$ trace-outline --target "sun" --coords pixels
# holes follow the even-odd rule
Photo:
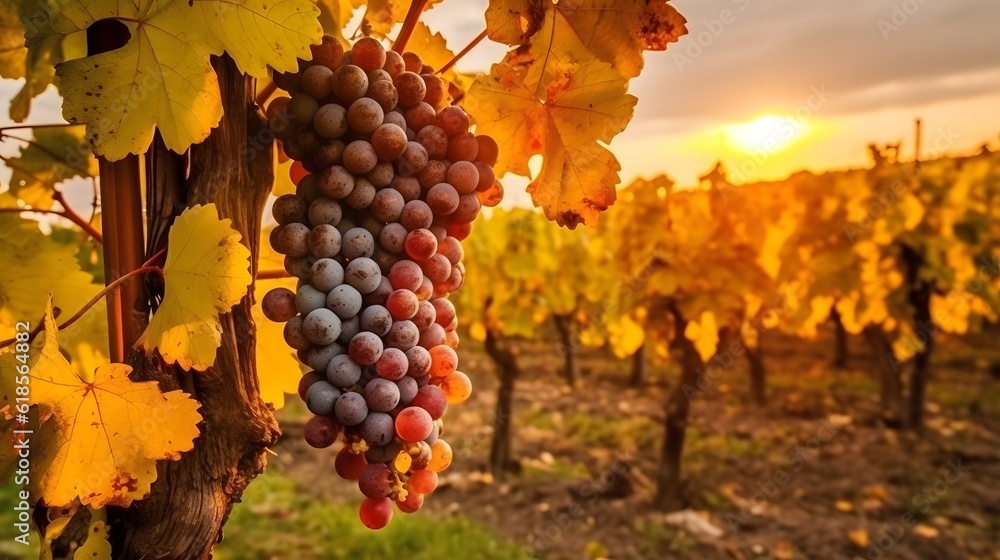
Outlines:
[[[725,130],[725,135],[728,143],[733,147],[747,153],[756,154],[772,154],[780,152],[786,149],[805,134],[807,127],[805,122],[793,118],[769,114],[761,116],[748,122],[728,126]]]

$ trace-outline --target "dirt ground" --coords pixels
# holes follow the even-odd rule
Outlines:
[[[472,374],[477,389],[471,400],[447,413],[445,438],[456,448],[456,462],[424,507],[432,515],[461,514],[524,546],[525,554],[548,559],[848,559],[1000,559],[1000,381],[989,374],[982,342],[947,340],[938,355],[928,393],[928,429],[923,439],[885,427],[880,419],[877,386],[870,376],[872,357],[861,340],[851,340],[851,369],[831,370],[832,338],[825,335],[813,343],[775,337],[764,339],[769,404],[761,409],[749,404],[746,362],[738,362],[694,401],[684,461],[686,511],[669,516],[652,508],[666,392],[678,372],[654,366],[649,386],[638,390],[626,387],[631,363],[594,350],[582,353],[581,380],[574,391],[561,382],[559,357],[548,344],[520,344],[523,375],[516,386],[513,453],[520,464],[500,481],[485,473],[497,384],[491,361],[470,343],[460,352],[464,370]],[[357,489],[331,475],[333,452],[310,450],[301,441],[301,418],[284,411],[285,438],[279,451],[278,467],[322,499],[357,501]]]

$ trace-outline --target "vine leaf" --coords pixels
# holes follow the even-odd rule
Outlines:
[[[539,30],[545,17],[547,6],[551,5],[550,0],[490,0],[485,15],[488,37],[493,41],[510,45],[524,45]]]
[[[34,209],[50,209],[53,203],[54,185],[74,177],[94,177],[99,173],[97,161],[92,154],[90,145],[84,139],[84,129],[80,127],[67,127],[65,128],[43,128],[35,129],[33,142],[22,148],[19,155],[10,159],[8,164],[12,171],[9,192]]]
[[[226,2],[222,0],[145,0],[135,3],[121,3],[110,0],[59,2],[48,0],[49,24],[28,31],[27,48],[38,49],[45,41],[79,32],[101,19],[116,19],[128,23],[131,38],[123,47],[97,55],[62,62],[55,68],[64,102],[63,115],[70,123],[87,123],[87,138],[94,144],[94,152],[113,161],[147,149],[155,127],[159,128],[167,147],[179,153],[205,138],[223,116],[218,82],[209,58],[227,51],[241,70],[255,77],[266,78],[268,65],[281,72],[297,69],[296,58],[310,58],[309,45],[318,42],[322,33],[317,17],[319,10],[310,0],[249,0],[245,2]]]
[[[260,388],[260,397],[263,402],[272,404],[276,410],[283,407],[286,393],[296,393],[302,370],[299,362],[284,340],[282,323],[269,320],[263,315],[260,303],[265,293],[280,286],[295,290],[295,278],[271,280],[255,280],[254,290],[256,302],[252,309],[253,320],[257,328],[256,347],[256,365]],[[283,257],[272,249],[269,244],[262,244],[258,264],[259,269],[283,269]],[[260,239],[267,239],[271,230],[263,231]]]
[[[360,7],[365,4],[365,0],[317,0],[317,4],[320,9],[320,13],[319,20],[324,30],[329,34],[333,34],[340,39],[345,46],[347,45],[343,32],[352,18],[355,9]]]
[[[373,33],[385,37],[392,31],[395,25],[403,22],[412,2],[411,0],[368,0],[364,18]],[[425,12],[443,0],[429,0],[424,7]]]
[[[543,28],[536,36],[545,38],[533,43],[529,51],[515,50],[507,54],[502,62],[493,66],[489,75],[478,78],[470,89],[466,108],[476,120],[478,134],[490,135],[499,142],[502,154],[496,168],[499,175],[509,171],[528,176],[528,160],[537,153],[544,157],[541,172],[527,188],[535,204],[543,207],[547,218],[572,228],[581,223],[595,223],[598,214],[614,203],[620,165],[613,154],[599,142],[607,143],[628,124],[637,99],[627,93],[627,80],[609,64],[596,58],[585,49],[562,15],[553,10],[547,16]]]
[[[703,361],[707,362],[715,355],[719,341],[718,334],[718,330],[714,314],[707,311],[702,313],[700,317],[697,321],[693,320],[689,321],[684,332],[684,336],[693,343]]]
[[[217,350],[221,343],[222,328],[218,313],[226,313],[243,299],[251,282],[249,267],[250,251],[240,243],[241,235],[231,227],[231,219],[219,219],[215,204],[189,207],[177,218],[169,233],[167,258],[163,269],[165,292],[163,300],[137,344],[145,348],[148,356],[156,349],[167,363],[180,365],[183,369],[203,371],[214,364]]]
[[[193,449],[193,441],[199,433],[197,425],[203,418],[197,411],[200,405],[181,390],[161,393],[157,382],[134,382],[129,379],[130,365],[112,363],[99,366],[88,380],[72,367],[59,350],[51,299],[46,311],[42,348],[31,368],[32,401],[39,409],[43,420],[37,436],[37,477],[32,477],[32,491],[50,505],[69,504],[78,498],[82,504],[97,507],[111,505],[125,507],[148,494],[151,484],[156,478],[156,460],[177,460],[181,453]]]
[[[618,358],[623,359],[636,353],[643,344],[645,339],[645,334],[643,326],[635,321],[628,315],[622,315],[619,319],[610,321],[607,326],[609,343],[613,351]]]

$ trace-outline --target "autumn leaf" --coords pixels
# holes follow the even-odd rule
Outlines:
[[[0,0],[0,77],[13,80],[23,78],[25,74],[27,50],[24,44],[24,29],[20,17],[22,0]]]
[[[666,0],[560,0],[555,6],[573,29],[584,46],[599,59],[612,64],[617,71],[627,78],[638,77],[643,67],[643,51],[648,50],[661,51],[687,33],[685,18]]]
[[[221,119],[222,109],[218,80],[208,57],[228,52],[242,71],[259,78],[267,77],[268,65],[281,72],[297,69],[296,58],[310,58],[309,45],[319,41],[322,31],[317,20],[318,8],[309,0],[252,0],[237,3],[214,0],[144,0],[138,3],[121,3],[105,0],[85,3],[80,0],[58,4],[51,0],[45,5],[49,24],[29,31],[27,44],[30,50],[40,49],[47,41],[80,32],[100,19],[117,19],[128,24],[132,38],[122,47],[111,51],[64,62],[55,67],[64,101],[62,114],[70,123],[87,123],[87,139],[94,144],[94,152],[115,161],[130,153],[140,153],[149,146],[155,126],[161,133],[168,148],[180,153],[192,144],[204,140]]]
[[[272,404],[276,410],[284,407],[285,395],[297,393],[299,380],[302,374],[302,366],[284,340],[283,323],[272,321],[264,316],[261,307],[261,300],[269,290],[279,287],[285,287],[294,291],[296,282],[294,278],[272,280],[256,280],[254,285],[255,303],[252,309],[252,317],[257,329],[256,346],[256,366],[260,389],[260,397],[263,402]],[[261,247],[258,263],[259,270],[283,268],[283,257],[272,249],[267,243]],[[267,239],[270,230],[262,232],[261,239]]]
[[[391,32],[396,24],[402,23],[412,4],[411,0],[368,0],[364,18],[373,33],[385,37]],[[424,12],[430,9],[435,5],[443,0],[429,0],[424,7]]]
[[[9,192],[32,208],[39,209],[50,209],[53,203],[54,185],[74,177],[94,177],[99,173],[97,159],[93,157],[89,143],[84,140],[84,127],[79,127],[35,128],[33,141],[22,148],[17,156],[10,158],[6,165],[12,170]]]
[[[617,320],[609,322],[607,326],[609,342],[614,353],[619,359],[623,359],[634,354],[642,345],[644,341],[645,335],[642,325],[636,322],[628,315],[624,315]]]
[[[488,37],[494,41],[511,45],[524,45],[539,30],[546,14],[546,9],[551,6],[550,0],[490,0],[485,15]]]
[[[540,173],[528,187],[534,203],[542,207],[547,217],[571,228],[581,223],[594,224],[599,213],[614,203],[620,166],[613,154],[603,145],[624,129],[631,118],[637,98],[627,94],[627,81],[610,65],[595,58],[585,49],[561,14],[551,10],[540,32],[527,53],[512,51],[486,75],[476,80],[467,97],[466,108],[475,119],[478,133],[492,136],[500,143],[501,157],[496,166],[499,176],[509,171],[527,176],[529,158],[540,153],[544,159]]]
[[[447,47],[447,42],[440,32],[432,32],[428,26],[422,22],[418,22],[407,44],[407,50],[418,54],[426,65],[430,66],[437,70],[452,61],[456,55]]]
[[[33,452],[38,464],[32,490],[50,505],[68,504],[78,498],[85,505],[96,507],[111,505],[125,507],[148,494],[150,485],[156,478],[156,460],[178,460],[180,453],[193,449],[193,441],[199,432],[197,425],[202,419],[197,411],[199,404],[182,391],[161,392],[157,382],[132,382],[128,376],[132,368],[124,364],[104,364],[93,373],[93,381],[86,381],[66,360],[59,350],[51,302],[46,312],[43,346],[32,368],[32,400],[49,419],[42,424]]]
[[[218,314],[226,313],[244,297],[251,282],[249,267],[250,251],[240,243],[241,235],[231,227],[231,219],[219,219],[215,204],[193,206],[184,211],[175,221],[169,232],[167,257],[163,270],[165,292],[163,300],[137,344],[145,348],[149,356],[155,348],[167,363],[176,363],[186,370],[194,369],[202,372],[214,364],[217,350],[221,343],[222,328]]]
[[[320,9],[319,21],[324,29],[325,33],[333,35],[339,38],[346,47],[347,43],[343,32],[351,19],[355,9],[365,4],[365,0],[317,0],[317,5]]]
[[[697,321],[689,321],[684,332],[684,336],[693,343],[703,361],[707,361],[715,355],[719,341],[718,336],[718,330],[714,314],[710,312],[703,312]]]

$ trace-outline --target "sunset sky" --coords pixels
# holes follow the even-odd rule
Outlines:
[[[996,147],[1000,126],[1000,42],[997,38],[1000,2],[964,0],[675,0],[674,5],[687,17],[690,33],[663,53],[647,53],[644,74],[632,82],[631,92],[640,98],[632,124],[611,145],[622,164],[623,182],[666,171],[681,185],[691,185],[720,158],[737,181],[782,177],[803,167],[816,170],[865,165],[867,142],[903,142],[903,155],[912,158],[914,118],[924,119],[924,158],[937,149],[946,153],[965,153],[989,141]],[[483,14],[488,0],[447,0],[426,15],[427,24],[447,37],[452,50],[457,51],[484,28]],[[484,71],[503,56],[504,46],[485,41],[458,65],[462,71]],[[52,89],[34,104],[31,122],[51,122],[59,118],[58,98]],[[20,86],[15,82],[1,81],[0,100],[4,105]],[[508,180],[508,192],[517,192],[527,181]],[[0,153],[10,154],[17,147],[8,145]],[[4,109],[0,123],[7,123]]]

